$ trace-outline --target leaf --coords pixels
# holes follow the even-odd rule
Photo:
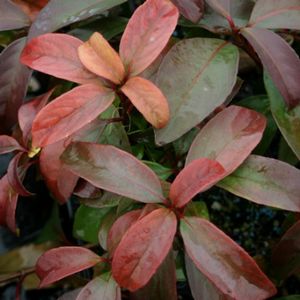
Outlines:
[[[137,9],[130,19],[124,32],[120,44],[120,56],[125,66],[126,71],[131,77],[140,73],[148,67],[165,47],[177,24],[178,16],[179,14],[177,9],[169,0],[148,0]]]
[[[279,36],[273,32],[262,28],[243,28],[241,31],[242,35],[246,38],[253,47],[257,53],[262,62],[264,67],[268,72],[282,95],[287,105],[291,109],[300,103],[300,86],[297,78],[300,78],[300,62],[299,58],[293,49]]]
[[[194,160],[202,157],[206,157],[210,159],[215,160],[223,166],[227,175],[233,172],[250,154],[253,149],[254,149],[261,139],[266,125],[266,120],[264,116],[256,112],[256,111],[236,106],[229,106],[219,113],[204,126],[194,140],[187,156],[186,165],[187,165]]]
[[[35,1],[31,0],[11,0],[15,3],[29,16],[32,21],[34,20],[40,11],[44,6],[46,6],[49,1],[50,0],[39,0]]]
[[[57,98],[41,110],[36,117],[32,126],[32,140],[33,147],[41,147],[52,144],[69,136],[96,118],[101,113],[111,105],[115,96],[112,91],[98,85],[86,84],[75,88]]]
[[[114,254],[112,264],[112,272],[114,277],[120,286],[128,289],[132,292],[146,285],[157,270],[167,255],[170,250],[176,230],[176,226],[177,222],[175,214],[171,211],[165,208],[161,208],[153,211],[132,225],[123,237]]]
[[[176,5],[179,10],[180,13],[187,19],[193,22],[193,23],[197,23],[201,18],[204,12],[204,1],[202,0],[172,0],[172,2]]]
[[[64,162],[73,173],[83,178],[91,183],[95,186],[106,190],[141,202],[152,203],[163,202],[164,200],[160,183],[154,172],[139,161],[133,156],[126,152],[109,145],[103,145],[88,143],[73,143],[66,151],[62,157]]]
[[[39,96],[30,101],[23,104],[20,108],[18,112],[18,122],[23,134],[23,140],[25,144],[27,144],[29,140],[31,133],[31,131],[32,123],[37,114],[47,103],[54,90],[54,88],[46,93]]]
[[[206,158],[201,158],[192,162],[185,167],[177,176],[171,186],[170,191],[169,197],[175,207],[182,207],[188,203],[195,195],[208,189],[224,177],[225,171],[223,167],[217,162]]]
[[[1,21],[0,26],[0,31],[8,30],[17,29],[29,26],[30,24],[30,20],[26,14],[15,4],[10,1],[6,0],[2,0],[1,2],[0,0],[0,17]]]
[[[13,137],[5,135],[0,135],[0,155],[3,154],[12,152],[18,150],[20,151],[24,151],[25,150]]]
[[[162,263],[154,275],[150,280],[147,285],[140,289],[130,295],[130,300],[143,300],[147,299],[166,300],[177,300],[176,275],[176,267],[173,252],[173,250],[171,250]]]
[[[162,180],[166,180],[174,173],[172,169],[155,162],[151,161],[147,161],[143,160],[142,162],[154,171],[157,176]]]
[[[51,0],[47,6],[43,8],[32,25],[29,32],[29,37],[30,39],[39,35],[46,33],[55,31],[60,28],[67,26],[75,22],[79,22],[80,21],[101,13],[113,7],[125,2],[125,0],[84,0],[86,1],[78,0],[64,0],[63,2],[60,0]]]
[[[299,134],[300,112],[300,105],[299,105],[292,109],[288,110],[281,95],[269,76],[265,73],[264,80],[266,89],[268,93],[271,109],[272,114],[277,124],[277,125],[283,136],[291,148],[300,161],[300,139]]]
[[[61,279],[71,275],[94,266],[102,261],[102,258],[97,255],[92,251],[82,247],[73,247],[60,247],[52,249],[44,253],[38,260],[36,266],[36,273],[41,280],[40,287],[44,287],[49,285]]]
[[[300,249],[300,220],[291,227],[288,230],[283,236],[273,250],[272,257],[272,269],[274,273],[280,276],[281,280],[283,280],[290,276],[294,274],[299,270],[300,266],[300,257],[299,253]]]
[[[167,100],[160,90],[150,81],[139,77],[132,77],[122,86],[121,91],[129,98],[132,103],[137,109],[145,118],[148,122],[152,124],[155,128],[160,128],[164,127],[167,123],[169,119],[169,106]]]
[[[223,293],[235,299],[260,300],[270,297],[276,293],[276,288],[266,276],[259,268],[256,263],[243,249],[220,230],[207,220],[194,217],[187,217],[181,220],[180,230],[184,243],[186,251],[198,269]]]
[[[29,41],[25,47],[21,55],[21,62],[31,68],[38,71],[60,78],[75,82],[81,84],[88,83],[96,80],[96,76],[85,68],[81,62],[78,55],[78,50],[79,46],[83,45],[83,42],[76,38],[66,34],[56,33],[49,33],[37,37]]]
[[[195,202],[190,202],[186,207],[184,211],[184,215],[187,216],[194,216],[202,218],[209,220],[209,214],[207,206],[204,201],[193,201]]]
[[[115,209],[111,209],[108,213],[107,212],[103,218],[99,228],[98,235],[98,242],[102,249],[106,250],[108,249],[107,242],[109,232],[112,226],[115,222],[118,216],[117,208],[113,208]]]
[[[78,49],[78,53],[80,60],[87,69],[93,73],[105,78],[119,85],[123,80],[125,75],[125,70],[122,62],[118,54],[109,44],[101,34],[96,31],[90,38],[87,42],[83,43]]]
[[[138,220],[141,214],[142,210],[138,208],[138,210],[129,211],[117,219],[112,226],[109,232],[107,239],[107,249],[111,257],[112,257],[115,251],[121,240],[130,227]]]
[[[166,127],[155,132],[156,136],[156,143],[160,145],[174,141],[199,123],[212,113],[215,109],[223,103],[231,92],[235,84],[239,57],[238,51],[236,47],[222,40],[203,38],[195,38],[180,41],[171,49],[165,57],[160,67],[157,77],[157,85],[168,100],[170,109],[170,120]]]
[[[105,277],[106,273],[105,275],[99,276],[90,281],[80,292],[77,297],[76,300],[93,300],[97,299],[106,300],[121,300],[121,291],[117,284],[114,280],[112,276],[110,276],[107,280]]]
[[[231,9],[231,0],[206,0],[207,4],[212,7],[215,11],[224,17],[229,21],[230,20],[232,20],[230,13]]]
[[[21,64],[19,61],[20,54],[26,42],[26,38],[24,37],[15,41],[2,51],[0,55],[0,111],[1,127],[5,128],[6,131],[10,131],[11,127],[17,123],[17,118],[18,110],[22,103],[26,94],[27,86],[30,74],[31,73],[29,69]]]
[[[253,27],[260,27],[274,29],[282,28],[287,29],[291,29],[300,30],[300,0],[258,0],[254,6],[248,26]]]
[[[300,212],[300,201],[299,197],[300,189],[299,181],[300,175],[300,170],[286,163],[274,159],[253,155],[251,155],[235,172],[217,184],[218,186],[234,194],[251,201],[260,204],[296,212]]]

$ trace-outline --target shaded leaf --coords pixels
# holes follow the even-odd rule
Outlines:
[[[129,289],[130,291],[134,291],[146,285],[157,270],[167,255],[172,245],[174,236],[176,232],[176,226],[177,222],[175,214],[171,211],[165,208],[161,208],[153,211],[132,225],[123,237],[114,254],[112,264],[112,272],[114,277],[120,286]]]
[[[82,247],[73,247],[60,247],[52,249],[44,253],[38,260],[36,266],[36,272],[41,280],[40,287],[44,287],[61,279],[68,276],[91,267],[102,261],[101,257],[100,257],[90,250]]]
[[[203,218],[209,220],[209,214],[207,206],[204,201],[197,201],[193,202],[190,202],[186,207],[184,211],[184,215],[187,216],[191,216]]]
[[[223,293],[235,299],[262,300],[272,296],[276,293],[276,288],[266,276],[259,268],[256,263],[243,249],[220,230],[207,220],[194,217],[187,217],[181,220],[180,229],[183,239],[186,251],[189,256],[198,269]]]
[[[188,203],[195,195],[208,189],[224,177],[225,171],[223,167],[217,162],[206,158],[201,158],[196,160],[195,160],[186,166],[177,176],[171,186],[170,191],[169,197],[175,207],[182,207]]]
[[[117,284],[114,280],[112,276],[111,276],[107,279],[105,275],[107,274],[104,274],[104,275],[97,277],[92,280],[85,286],[82,289],[78,295],[76,299],[77,300],[93,300],[97,299],[106,300],[121,300],[121,291]]]
[[[114,93],[110,90],[100,86],[91,84],[87,84],[75,88],[57,98],[41,110],[36,117],[32,126],[32,140],[33,147],[41,147],[52,144],[69,136],[96,118],[101,113],[111,105],[115,97]]]
[[[176,5],[179,10],[179,11],[184,17],[193,22],[196,23],[200,20],[204,12],[204,1],[202,0],[172,0],[172,2]]]
[[[230,20],[232,19],[230,14],[231,6],[231,0],[206,0],[206,3],[212,7],[215,11],[224,17],[228,20]]]
[[[288,110],[281,95],[269,76],[265,73],[264,80],[266,89],[269,97],[271,109],[272,114],[277,124],[277,125],[283,136],[291,148],[300,161],[300,138],[299,134],[300,114],[300,105],[296,106],[294,109]]]
[[[81,45],[78,49],[78,54],[81,61],[86,68],[93,73],[110,80],[115,83],[119,84],[123,81],[125,74],[125,70],[122,62],[118,54],[109,44],[101,34],[97,32],[95,32],[88,41]]]
[[[166,127],[156,131],[156,141],[159,145],[171,142],[180,137],[203,120],[219,106],[225,101],[235,84],[238,65],[239,55],[238,51],[236,47],[222,40],[203,38],[195,38],[193,39],[188,39],[178,42],[168,53],[165,57],[160,67],[157,77],[157,84],[169,102],[170,112],[170,120]]]
[[[123,85],[121,89],[124,94],[129,98],[132,103],[141,113],[149,123],[150,123],[156,128],[160,128],[164,127],[167,123],[169,119],[169,106],[167,101],[165,97],[162,93],[152,82],[147,80],[140,77],[132,77]]]
[[[83,178],[91,183],[95,186],[109,191],[141,202],[150,203],[164,202],[160,183],[154,172],[139,161],[133,156],[126,152],[109,145],[103,145],[88,143],[75,143],[68,147],[63,156],[63,160],[70,170],[75,174]]]
[[[8,30],[17,29],[29,26],[30,24],[30,20],[26,14],[15,4],[12,2],[8,0],[1,0],[0,3],[0,20],[1,18],[0,27],[0,31]]]
[[[246,38],[253,47],[257,53],[262,62],[264,67],[268,72],[282,95],[288,107],[292,108],[300,103],[300,86],[298,80],[300,76],[300,62],[299,58],[293,49],[280,36],[273,32],[262,28],[243,28],[241,31],[242,35]]]
[[[29,32],[29,38],[30,38],[46,33],[51,32],[71,24],[88,18],[101,13],[113,7],[125,2],[125,0],[84,0],[86,1],[78,0],[64,0],[63,2],[60,0],[51,0],[47,6],[43,8],[32,25]]]
[[[56,33],[49,33],[37,37],[29,41],[25,47],[21,55],[21,62],[29,67],[33,69],[56,77],[83,84],[96,80],[96,75],[87,70],[80,61],[78,54],[78,50],[79,46],[84,45],[82,41],[76,38],[66,34]]]
[[[25,150],[13,137],[5,135],[0,135],[0,155],[3,154],[15,151],[16,150],[23,151]]]
[[[260,204],[287,210],[299,212],[300,210],[300,198],[299,200],[300,188],[299,182],[300,174],[300,170],[286,163],[274,159],[253,155],[251,155],[235,172],[218,183],[218,186],[229,191],[234,194],[251,201]]]
[[[179,14],[177,9],[169,0],[148,0],[136,10],[130,19],[125,30],[120,43],[120,56],[125,66],[126,72],[133,76],[137,75],[147,68],[156,58],[166,45],[177,24],[178,16]]]
[[[116,220],[118,216],[117,208],[113,208],[115,209],[111,209],[108,213],[107,212],[103,218],[99,228],[98,235],[98,241],[100,246],[105,250],[109,249],[108,248],[107,243],[109,232],[112,226]]]
[[[151,161],[147,161],[143,160],[142,162],[154,171],[157,176],[162,180],[166,180],[174,173],[173,170],[158,163]]]
[[[219,113],[206,124],[200,131],[193,142],[186,159],[186,165],[187,165],[194,160],[202,157],[206,157],[210,159],[215,160],[223,166],[227,175],[232,172],[249,156],[251,152],[261,140],[266,124],[264,116],[256,112],[256,111],[236,106],[230,106]]]
[[[29,77],[31,73],[30,70],[19,62],[20,54],[26,42],[26,38],[25,37],[15,41],[2,51],[0,55],[0,112],[1,126],[7,131],[9,131],[13,125],[17,123],[18,110],[22,103],[24,99],[26,93]]]
[[[248,26],[260,27],[267,28],[275,29],[279,28],[300,30],[300,0],[258,0],[254,6]]]

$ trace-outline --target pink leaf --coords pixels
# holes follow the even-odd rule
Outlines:
[[[224,177],[225,171],[223,167],[217,162],[206,158],[201,158],[192,162],[181,171],[177,176],[171,186],[169,197],[173,204],[177,207],[181,207],[187,204],[195,195],[208,189]]]
[[[36,273],[41,280],[40,287],[44,287],[61,279],[68,276],[94,266],[102,261],[102,258],[97,255],[92,251],[82,247],[57,247],[59,248],[52,249],[44,253],[38,260],[36,266]]]
[[[130,154],[113,146],[79,142],[71,144],[62,157],[69,170],[88,181],[95,186],[120,195],[142,202],[149,203],[156,203],[164,201],[161,186],[159,180],[153,171]]]
[[[132,103],[141,113],[149,123],[150,123],[156,128],[160,128],[164,127],[167,123],[169,119],[169,108],[168,103],[165,97],[162,93],[152,82],[147,80],[140,77],[134,77],[129,79],[121,89],[124,94],[129,98]]]
[[[5,135],[0,135],[0,155],[3,154],[15,151],[15,150],[24,151],[26,150],[13,138],[13,137]]]
[[[136,10],[129,22],[122,37],[120,45],[120,55],[127,72],[132,76],[139,74],[151,64],[163,49],[166,45],[177,24],[178,16],[179,14],[177,9],[169,0],[148,0]]]
[[[37,115],[32,126],[33,147],[42,147],[56,142],[69,136],[93,120],[108,107],[113,101],[115,96],[112,91],[103,87],[91,84],[87,84],[82,86],[77,87],[57,98],[41,110]]]
[[[273,284],[259,268],[256,263],[243,249],[220,230],[207,220],[194,217],[187,217],[181,221],[180,229],[183,239],[186,251],[197,267],[221,292],[235,299],[262,300],[272,296],[276,293],[276,289]]]
[[[242,35],[246,38],[256,51],[263,64],[285,100],[289,108],[292,108],[296,106],[300,103],[300,87],[298,79],[300,76],[300,61],[298,56],[285,40],[275,33],[271,31],[261,28],[243,28],[241,31]]]
[[[67,34],[49,33],[34,38],[28,42],[21,55],[21,62],[33,69],[56,77],[83,84],[96,80],[96,75],[87,70],[82,64],[77,54],[78,48],[84,43],[80,40]]]
[[[79,47],[78,50],[79,57],[81,61],[86,68],[93,73],[112,81],[117,84],[119,84],[123,81],[125,74],[125,70],[122,61],[117,53],[109,44],[100,33],[96,32],[90,37],[90,39]]]
[[[179,11],[184,17],[193,22],[196,23],[200,20],[204,12],[204,0],[172,0],[173,3],[178,7]]]
[[[234,171],[250,154],[253,149],[254,149],[261,139],[266,125],[266,120],[264,116],[252,110],[236,106],[229,106],[214,117],[204,126],[194,140],[186,158],[186,165],[192,161],[199,158],[204,157],[218,161],[224,168],[226,172],[226,175]]]
[[[166,257],[171,248],[176,230],[176,226],[177,222],[175,214],[171,211],[165,208],[161,208],[156,210],[155,210],[131,226],[122,239],[114,254],[112,265],[112,272],[114,277],[120,286],[129,289],[130,291],[134,291],[146,285]]]

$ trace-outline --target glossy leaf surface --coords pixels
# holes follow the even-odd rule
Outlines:
[[[133,104],[142,114],[148,122],[152,124],[156,128],[160,128],[164,127],[167,123],[169,119],[169,108],[168,103],[165,97],[162,93],[152,82],[147,80],[140,77],[134,77],[129,79],[121,89],[124,93],[130,100]]]
[[[261,28],[245,28],[241,30],[242,35],[246,38],[256,51],[264,66],[279,90],[289,108],[293,108],[300,103],[300,86],[298,80],[300,76],[300,62],[299,58],[293,49],[278,35],[271,31]]]
[[[79,57],[81,61],[86,68],[93,73],[110,80],[116,84],[120,84],[124,78],[125,74],[125,70],[122,62],[117,52],[114,50],[100,33],[96,32],[91,36],[89,40],[79,47],[78,50]]]
[[[160,67],[157,77],[157,85],[168,100],[170,109],[170,120],[166,127],[156,131],[156,141],[159,145],[171,142],[178,138],[202,121],[204,119],[226,100],[235,84],[239,57],[238,51],[236,47],[218,39],[195,38],[193,39],[188,39],[178,42],[168,53],[165,57]]]
[[[148,0],[135,11],[128,23],[121,40],[120,45],[120,56],[125,66],[126,72],[133,76],[137,75],[147,68],[156,58],[166,45],[177,24],[179,14],[177,8],[168,0]]]
[[[5,135],[0,135],[0,155],[3,154],[15,151],[16,150],[20,150],[20,151],[24,150],[23,148],[13,137]]]
[[[106,274],[103,275],[98,277],[97,277],[92,280],[85,286],[83,288],[80,292],[76,298],[76,300],[94,300],[98,299],[105,300],[121,300],[121,291],[120,289],[114,280],[113,277],[108,275],[110,277],[105,276]]]
[[[299,212],[300,210],[300,201],[299,197],[300,189],[299,181],[300,175],[300,170],[286,163],[274,159],[253,155],[251,155],[235,172],[217,184],[217,185],[236,195],[254,202],[260,204],[287,210]]]
[[[30,29],[29,36],[30,38],[35,37],[42,34],[50,32],[55,31],[60,28],[67,26],[75,22],[78,22],[103,12],[113,7],[125,2],[125,0],[84,0],[86,1],[78,0],[64,0],[63,2],[60,0],[51,0],[47,6],[43,8],[33,24]]]
[[[207,220],[194,217],[187,217],[181,221],[180,228],[186,251],[199,270],[212,281],[221,292],[235,299],[260,300],[266,299],[276,293],[276,288],[266,276],[259,268],[256,263],[243,249],[220,230]]]
[[[112,272],[114,277],[120,286],[129,289],[130,291],[134,291],[146,285],[154,274],[165,258],[170,250],[176,230],[176,226],[177,222],[175,214],[171,211],[165,208],[161,208],[153,211],[131,226],[122,239],[114,254],[112,264]]]
[[[300,138],[299,134],[300,126],[299,127],[300,121],[300,104],[291,110],[288,110],[281,95],[271,79],[266,73],[264,79],[266,89],[269,97],[271,110],[273,116],[283,136],[300,161]]]
[[[109,145],[103,145],[88,143],[73,143],[67,150],[63,156],[63,160],[70,170],[75,174],[83,178],[98,187],[123,196],[147,203],[155,203],[164,201],[160,183],[154,172],[143,164],[133,156],[126,152]]]
[[[0,31],[15,29],[26,27],[30,25],[30,20],[26,14],[15,4],[10,1],[6,0],[1,0],[0,3],[0,20],[1,18],[0,27]]]
[[[230,106],[219,113],[204,126],[194,140],[188,154],[186,161],[186,165],[196,159],[203,157],[218,161],[224,168],[227,174],[233,172],[250,154],[253,149],[254,149],[261,139],[266,125],[265,117],[255,111],[236,106]]]
[[[36,266],[36,273],[41,280],[40,287],[44,287],[63,278],[83,270],[91,267],[102,261],[101,257],[100,257],[90,250],[82,247],[58,247],[50,250],[44,253],[38,260]]]
[[[170,191],[169,197],[173,204],[177,207],[181,207],[187,204],[195,195],[208,189],[224,177],[225,171],[223,167],[217,162],[206,158],[201,158],[192,162],[183,169],[177,176],[171,186]]]
[[[281,28],[286,29],[291,29],[300,30],[300,0],[258,0],[255,5],[250,18],[249,25],[255,27],[259,27],[275,29]]]
[[[1,123],[0,127],[2,127],[7,131],[9,131],[13,125],[17,123],[18,110],[22,103],[24,99],[26,93],[30,70],[19,62],[21,52],[25,44],[26,40],[24,37],[15,41],[2,51],[0,55],[0,115]]]
[[[204,1],[202,0],[172,0],[172,2],[176,5],[179,10],[180,13],[187,19],[195,23],[197,23],[201,18],[204,12]]]
[[[21,62],[29,67],[33,69],[56,77],[83,84],[96,79],[96,76],[85,68],[81,62],[77,53],[78,49],[83,43],[83,42],[76,38],[66,34],[54,33],[51,33],[42,35],[31,40],[24,49],[21,55]]]
[[[112,91],[97,85],[87,84],[75,88],[57,98],[41,110],[36,117],[32,126],[32,131],[33,147],[40,147],[52,144],[69,136],[96,118],[101,113],[111,105],[115,96]]]

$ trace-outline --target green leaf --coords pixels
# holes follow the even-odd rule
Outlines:
[[[186,216],[191,216],[200,217],[209,220],[209,214],[207,206],[204,201],[198,201],[196,202],[190,202],[185,209],[184,214]]]
[[[233,45],[218,39],[198,38],[181,40],[171,49],[165,57],[160,67],[157,77],[157,84],[169,102],[170,110],[170,119],[168,124],[163,128],[156,131],[156,143],[160,145],[168,143],[173,141],[180,137],[198,124],[223,103],[231,92],[236,82],[239,57],[238,49]]]
[[[155,172],[158,177],[162,180],[166,180],[173,174],[173,170],[158,163],[150,161],[147,161],[143,160],[142,162],[145,164]]]

